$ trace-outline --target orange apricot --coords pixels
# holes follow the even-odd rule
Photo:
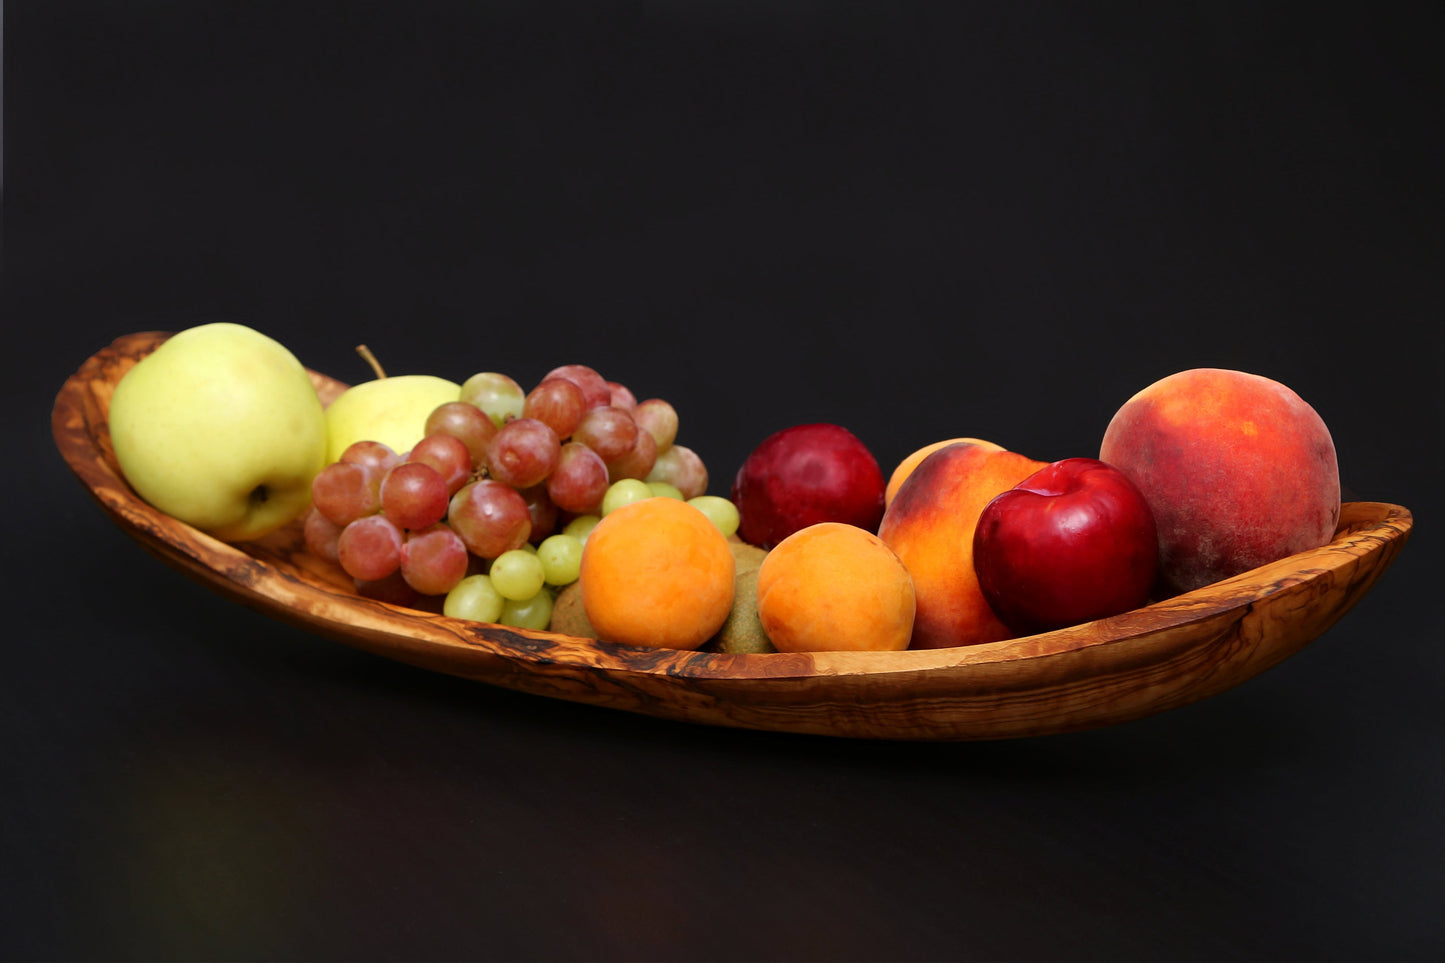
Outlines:
[[[885,506],[891,503],[898,489],[918,465],[930,454],[951,444],[962,442],[993,450],[1003,450],[1002,447],[992,442],[970,437],[962,437],[935,442],[917,450],[903,459],[893,471],[885,487]]]
[[[600,639],[653,648],[696,649],[720,629],[731,611],[735,588],[735,559],[725,536],[698,508],[674,498],[652,496],[606,513],[593,529],[585,542],[578,581],[585,615]]]
[[[892,550],[870,531],[846,523],[822,521],[795,532],[772,549],[758,570],[757,597],[758,615],[771,644],[782,652],[851,651],[896,651],[909,647],[915,613],[915,597],[911,576]]]

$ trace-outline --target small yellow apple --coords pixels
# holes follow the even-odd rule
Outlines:
[[[399,454],[407,453],[424,435],[427,417],[441,404],[460,400],[461,384],[431,375],[400,375],[380,378],[350,387],[326,408],[328,443],[327,463],[336,462],[351,443],[364,440],[382,442]]]
[[[117,461],[126,480],[151,506],[225,541],[244,541],[258,538],[299,517],[311,503],[311,481],[324,465],[328,435],[323,408],[307,371],[285,346],[246,326],[223,322],[197,326],[177,333],[126,373],[115,388],[109,412],[110,432]]]

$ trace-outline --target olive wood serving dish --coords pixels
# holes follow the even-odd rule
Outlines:
[[[108,408],[113,389],[124,372],[169,335],[149,332],[124,336],[86,361],[59,391],[52,413],[52,432],[61,455],[111,519],[151,553],[206,586],[280,620],[359,649],[419,667],[521,691],[692,723],[859,738],[923,740],[974,740],[1032,736],[1111,725],[1147,716],[1220,693],[1276,665],[1325,632],[1365,594],[1403,548],[1412,526],[1411,513],[1399,505],[1346,502],[1332,543],[1125,614],[1052,632],[977,646],[900,652],[736,655],[644,649],[590,639],[470,622],[359,598],[340,569],[306,553],[298,522],[253,544],[227,545],[153,509],[135,495],[120,475],[108,434]],[[344,391],[346,385],[313,372],[313,380],[324,402]]]

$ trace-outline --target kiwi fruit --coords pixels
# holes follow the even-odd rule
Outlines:
[[[754,567],[738,572],[735,583],[736,587],[733,606],[727,619],[717,634],[708,642],[708,649],[724,653],[739,654],[772,652],[776,651],[765,632],[758,614],[757,601],[758,568]]]
[[[596,633],[587,617],[583,605],[580,583],[575,581],[561,589],[555,599],[550,625],[550,631],[561,634],[585,638],[597,638]]]
[[[735,536],[728,538],[729,546],[735,558],[735,572],[739,575],[750,570],[754,571],[758,569],[767,554],[766,550],[742,541]]]

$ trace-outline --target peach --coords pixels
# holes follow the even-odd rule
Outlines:
[[[698,508],[674,498],[652,497],[607,512],[592,530],[584,546],[578,582],[585,616],[599,639],[655,648],[697,649],[721,628],[731,611],[735,589],[735,559],[726,537]]]
[[[1014,634],[1002,623],[984,598],[973,564],[974,531],[981,512],[992,499],[1048,464],[988,443],[963,441],[945,445],[923,458],[898,489],[880,524],[878,535],[896,553],[912,576],[917,597],[917,612],[911,645],[915,648],[935,648],[983,643],[1008,638]]]
[[[1002,447],[988,441],[970,437],[960,437],[935,442],[920,448],[904,458],[892,472],[885,487],[885,506],[892,501],[898,489],[922,460],[934,452],[948,445],[961,442],[973,444],[1001,451]]]
[[[910,574],[896,555],[874,534],[853,524],[820,521],[786,537],[765,557],[757,574],[757,612],[765,634],[779,652],[852,651],[896,651],[908,648],[915,616],[915,595]]]
[[[1290,388],[1266,377],[1229,369],[1199,368],[1175,373],[1148,386],[1126,401],[1111,419],[1101,443],[1099,459],[1124,472],[1141,489],[1155,516],[1160,542],[1160,591],[1182,593],[1331,541],[1339,521],[1341,493],[1336,453],[1330,432],[1319,414]]]

